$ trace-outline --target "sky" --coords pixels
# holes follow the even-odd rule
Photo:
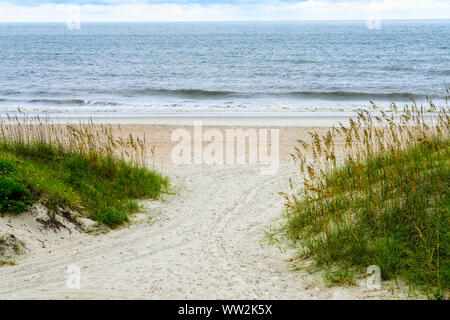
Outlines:
[[[276,21],[321,20],[418,19],[450,19],[450,0],[0,0],[0,22],[64,22],[75,20],[82,22],[134,22],[157,21]]]

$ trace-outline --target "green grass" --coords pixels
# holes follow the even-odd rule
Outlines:
[[[343,164],[337,164],[331,154],[331,143],[327,136],[320,140],[314,138],[310,145],[303,144],[308,150],[316,153],[316,163],[322,154],[327,160],[325,164],[309,165],[305,162],[307,176],[303,190],[287,199],[287,234],[302,251],[302,255],[311,257],[327,270],[325,277],[331,283],[351,283],[352,275],[347,271],[353,269],[362,271],[370,265],[380,266],[383,279],[401,279],[412,285],[441,296],[442,292],[448,292],[450,285],[450,214],[450,140],[448,136],[448,116],[433,128],[421,122],[408,140],[393,139],[392,136],[399,137],[413,131],[405,126],[389,124],[387,128],[372,127],[368,118],[341,131],[352,148]],[[355,135],[359,135],[363,128],[371,132],[372,137],[356,147]]]
[[[32,196],[30,192],[24,185],[17,181],[16,176],[16,171],[17,169],[10,161],[0,160],[0,212],[21,212],[25,210],[26,206],[32,202]],[[2,170],[2,167],[6,167],[10,170]]]
[[[354,278],[355,274],[355,272],[351,270],[347,267],[348,268],[342,268],[335,270],[329,270],[324,273],[325,280],[327,281],[330,286],[335,286],[340,285],[338,286],[347,285],[355,285],[356,283]]]
[[[49,208],[64,207],[76,210],[103,224],[113,227],[123,224],[127,219],[128,214],[135,212],[139,209],[136,199],[157,198],[168,188],[168,180],[156,172],[147,168],[136,160],[127,160],[110,152],[102,152],[97,149],[98,141],[88,149],[82,148],[68,147],[49,139],[18,139],[19,135],[5,136],[0,141],[0,211],[22,212],[31,202],[40,200]]]

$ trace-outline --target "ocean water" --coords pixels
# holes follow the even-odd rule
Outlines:
[[[68,113],[125,112],[235,112],[272,111],[307,112],[348,111],[369,105],[369,99],[380,105],[387,105],[391,102],[406,103],[412,97],[422,102],[427,94],[438,104],[445,103],[445,87],[450,85],[450,20],[444,21],[383,21],[379,30],[369,30],[364,22],[300,22],[154,23],[107,24],[83,23],[80,30],[70,30],[63,24],[0,24],[0,113],[22,110],[32,112]]]

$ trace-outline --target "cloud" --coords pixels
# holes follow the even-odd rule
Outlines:
[[[96,21],[100,22],[157,21],[209,21],[292,20],[365,20],[374,15],[381,19],[450,19],[450,2],[446,0],[380,0],[376,1],[366,0],[308,0],[304,1],[278,0],[265,0],[261,1],[245,0],[102,0],[20,0],[13,3],[4,2],[0,3],[0,22],[66,22],[70,6],[76,4],[80,6],[82,23]]]

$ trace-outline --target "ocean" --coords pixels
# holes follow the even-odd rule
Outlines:
[[[381,29],[369,30],[365,21],[339,22],[246,22],[188,23],[82,23],[80,29],[70,30],[65,24],[21,23],[0,23],[0,113],[12,113],[18,111],[71,114],[76,113],[235,112],[332,112],[349,111],[369,106],[369,99],[383,106],[395,101],[400,105],[408,102],[411,97],[422,103],[428,94],[437,104],[445,104],[446,86],[450,86],[450,20],[437,21],[381,21]]]

